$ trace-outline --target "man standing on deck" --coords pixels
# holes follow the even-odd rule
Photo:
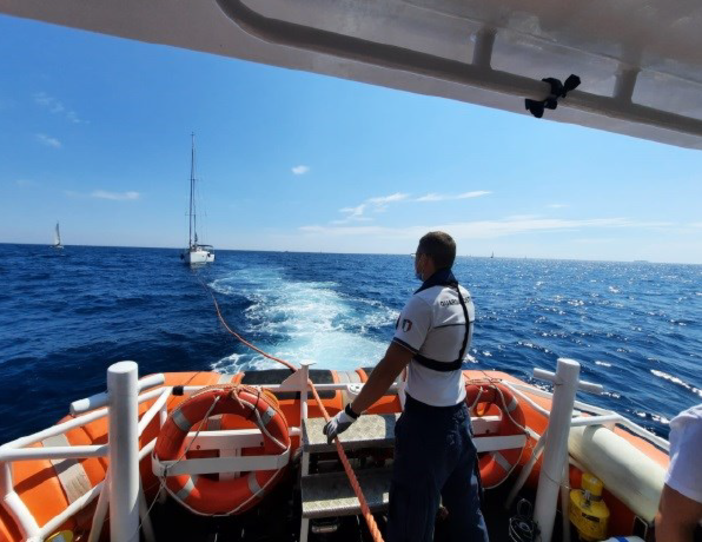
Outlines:
[[[474,318],[474,307],[468,291],[459,286],[451,270],[456,254],[455,241],[445,232],[429,232],[419,242],[414,262],[416,275],[423,283],[406,304],[397,322],[395,335],[382,360],[378,363],[357,398],[326,425],[324,431],[329,441],[348,428],[358,417],[385,393],[406,366],[407,372],[405,408],[395,427],[395,455],[390,493],[390,505],[387,535],[388,542],[429,542],[433,540],[435,519],[441,501],[449,512],[448,529],[452,542],[488,542],[488,534],[480,508],[479,483],[476,473],[477,452],[471,438],[470,416],[465,403],[465,386],[462,374],[462,360],[471,340]]]

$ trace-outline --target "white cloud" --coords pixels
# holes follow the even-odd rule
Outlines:
[[[363,235],[386,234],[390,229],[377,226],[348,226],[336,228],[329,228],[324,226],[312,225],[310,226],[303,226],[298,229],[304,233],[327,235],[331,232],[337,235]]]
[[[472,192],[468,192],[460,194],[455,198],[458,199],[463,199],[474,198],[483,196],[488,195],[492,193],[491,191],[470,191]]]
[[[35,102],[36,103],[50,112],[54,114],[60,114],[66,118],[66,119],[75,124],[86,123],[78,117],[76,112],[64,106],[64,104],[57,99],[49,95],[45,92],[38,92],[33,95]]]
[[[568,204],[556,203],[551,204],[547,205],[548,208],[557,209],[565,208],[569,206]]]
[[[350,218],[338,220],[332,220],[329,224],[336,225],[343,225],[348,224],[352,221],[359,222],[369,222],[373,220],[372,218],[368,217],[359,216],[359,217]]]
[[[434,193],[430,193],[423,196],[415,199],[414,201],[419,202],[429,202],[442,201],[446,197],[439,194]]]
[[[47,108],[50,112],[54,113],[58,113],[64,111],[64,107],[59,101],[43,92],[39,92],[34,94],[34,98],[36,103],[41,106]]]
[[[84,198],[103,199],[117,201],[134,201],[140,199],[142,195],[141,193],[135,191],[117,192],[113,192],[102,190],[95,190],[89,193],[85,193],[72,191],[64,191],[65,195],[71,198]]]
[[[291,170],[293,174],[298,175],[303,175],[309,172],[310,171],[310,167],[305,165],[297,165],[299,166],[292,167]]]
[[[491,194],[493,192],[487,191],[473,191],[455,195],[430,193],[412,200],[418,202],[433,202],[464,199],[475,198]]]
[[[440,230],[449,232],[455,239],[482,239],[504,237],[535,232],[552,233],[562,231],[579,231],[595,229],[610,229],[631,228],[648,229],[671,226],[666,222],[639,222],[620,217],[608,218],[595,218],[574,220],[546,218],[535,216],[516,216],[497,220],[493,220],[424,225],[405,228],[394,228],[374,226],[358,226],[350,225],[342,227],[332,226],[305,226],[299,229],[304,233],[331,236],[363,236],[372,235],[414,241],[428,231]]]
[[[367,202],[374,205],[384,206],[389,203],[400,201],[404,200],[409,197],[409,194],[400,193],[396,193],[388,196],[368,198]]]
[[[613,238],[584,238],[580,239],[574,239],[570,242],[585,245],[601,245],[605,244],[622,243],[621,239]]]
[[[43,134],[36,134],[37,141],[47,146],[54,148],[61,148],[62,146],[61,142],[57,139]]]
[[[84,122],[79,119],[77,115],[74,111],[68,111],[66,114],[66,118],[71,122],[75,124],[78,124]]]
[[[129,200],[136,200],[140,198],[141,194],[135,191],[119,192],[111,192],[100,190],[96,190],[91,193],[90,196],[92,198],[124,201]]]
[[[355,207],[346,207],[338,210],[339,212],[347,214],[345,218],[341,220],[336,220],[331,223],[335,224],[345,224],[352,221],[367,221],[372,220],[368,217],[364,217],[364,213],[368,205],[364,203]]]
[[[362,222],[363,221],[372,221],[373,219],[365,215],[366,212],[371,211],[377,213],[385,211],[389,204],[407,199],[410,194],[396,193],[389,195],[369,198],[364,202],[356,206],[349,206],[338,210],[347,215],[344,219],[331,221],[332,225],[342,225],[354,221]]]
[[[335,220],[330,223],[334,225],[340,225],[348,223],[352,221],[368,221],[372,219],[364,215],[370,211],[377,213],[383,212],[388,209],[389,204],[403,201],[414,202],[426,202],[463,199],[472,198],[483,196],[492,193],[488,191],[473,191],[455,195],[446,195],[431,193],[421,197],[412,199],[409,194],[399,192],[386,196],[370,197],[361,204],[355,207],[350,206],[340,209],[340,212],[349,214],[342,220]]]

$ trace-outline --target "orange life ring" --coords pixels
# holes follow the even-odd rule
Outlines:
[[[224,414],[240,416],[255,423],[263,433],[262,453],[266,455],[280,455],[290,450],[290,439],[287,421],[278,406],[277,400],[271,393],[255,388],[239,385],[208,387],[193,395],[170,413],[157,438],[153,456],[159,461],[173,461],[182,458],[185,452],[185,439],[190,430],[208,417]],[[261,500],[266,493],[278,481],[282,470],[252,471],[245,475],[229,480],[216,480],[203,476],[184,474],[165,477],[165,485],[169,493],[189,510],[201,515],[226,515],[243,513]]]
[[[525,434],[525,417],[519,402],[509,388],[498,381],[469,381],[466,385],[466,403],[470,410],[471,416],[482,416],[489,412],[493,404],[500,412],[501,416],[497,435],[504,436],[521,435]],[[479,467],[482,483],[485,489],[494,488],[506,480],[520,459],[527,441],[521,448],[494,451],[482,454],[479,460]]]

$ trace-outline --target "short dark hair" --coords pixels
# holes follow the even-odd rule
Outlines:
[[[450,235],[444,232],[438,231],[434,232],[429,232],[420,239],[418,248],[418,252],[425,254],[432,259],[437,269],[451,268],[454,262],[456,254],[456,243]]]

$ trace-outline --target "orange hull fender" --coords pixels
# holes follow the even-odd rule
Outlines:
[[[498,381],[484,381],[468,381],[466,387],[466,402],[472,416],[480,416],[499,411],[500,419],[497,435],[502,436],[522,435],[526,433],[524,413],[517,399],[508,387]],[[482,455],[479,459],[479,466],[483,487],[489,489],[496,487],[506,480],[519,462],[525,446],[518,448],[489,452]]]
[[[270,393],[246,386],[231,385],[206,388],[192,396],[171,412],[157,438],[154,454],[159,461],[177,461],[185,456],[185,440],[188,432],[207,417],[222,415],[235,415],[255,422],[262,431],[264,440],[263,453],[268,455],[281,454],[291,449],[288,425],[274,396]],[[186,474],[166,477],[166,488],[172,496],[187,508],[200,515],[231,514],[243,513],[258,503],[280,478],[282,470],[254,471],[231,480],[214,480],[204,475],[198,476]]]

